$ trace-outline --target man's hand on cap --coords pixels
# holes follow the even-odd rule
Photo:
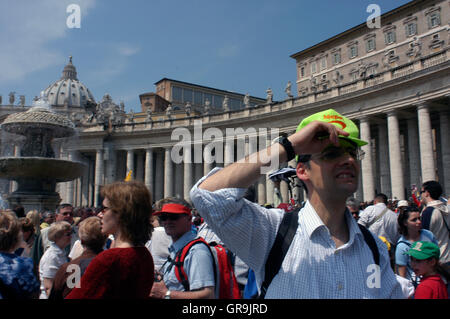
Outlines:
[[[313,154],[321,152],[325,147],[331,143],[337,146],[339,145],[339,135],[348,136],[348,133],[332,124],[320,121],[313,121],[296,133],[288,137],[288,138],[292,145],[296,154],[300,155],[305,154]]]

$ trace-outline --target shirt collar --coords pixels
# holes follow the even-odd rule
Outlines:
[[[327,228],[313,207],[308,200],[305,205],[305,206],[300,215],[302,217],[304,225],[304,229],[309,238],[310,238],[316,230],[323,228]],[[346,222],[348,226],[349,230],[349,238],[348,245],[350,245],[354,242],[355,235],[359,236],[363,236],[358,226],[356,221],[347,208],[346,207],[345,216]]]
[[[310,203],[308,199],[305,204],[304,208],[299,215],[303,220],[304,224],[304,229],[309,238],[311,238],[312,234],[318,229],[324,227],[326,227],[321,219],[313,207]]]
[[[52,247],[55,251],[56,249],[57,254],[65,254],[64,250],[59,247],[56,243],[52,242],[50,242],[50,247]]]
[[[197,237],[195,234],[190,231],[188,231],[175,242],[170,245],[169,250],[170,253],[176,253],[181,249],[188,243]]]

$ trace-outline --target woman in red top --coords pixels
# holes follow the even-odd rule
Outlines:
[[[419,276],[421,276],[421,280],[415,291],[414,299],[448,299],[448,295],[446,286],[439,274],[441,270],[439,262],[440,251],[438,246],[432,242],[418,241],[413,243],[407,254],[411,256],[411,265],[415,273]]]
[[[129,182],[118,182],[105,186],[101,192],[103,199],[103,209],[99,216],[102,220],[102,233],[115,236],[114,246],[98,255],[92,260],[81,279],[79,288],[75,287],[66,298],[71,299],[125,298],[148,298],[153,284],[154,276],[154,266],[152,257],[144,244],[150,239],[151,229],[150,218],[152,210],[151,201],[151,195],[143,183],[135,181]]]

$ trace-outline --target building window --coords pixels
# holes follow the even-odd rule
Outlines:
[[[183,89],[183,101],[184,103],[189,102],[193,102],[193,91],[190,89]]]
[[[395,31],[389,31],[385,33],[385,44],[388,45],[396,42],[396,36]]]
[[[430,29],[440,25],[440,14],[437,10],[429,15],[428,16],[428,25]]]
[[[306,68],[302,67],[300,69],[300,76],[303,77],[305,76],[305,69]]]
[[[201,91],[194,91],[194,104],[201,105],[202,103],[203,98],[202,95],[203,95]]]
[[[317,72],[317,65],[315,61],[311,63],[311,74],[313,74]]]
[[[326,69],[327,65],[326,57],[322,57],[321,60],[320,64],[321,68],[321,70],[322,70]]]
[[[371,39],[367,39],[366,44],[366,52],[369,52],[375,50],[375,38],[369,38]]]
[[[341,63],[341,56],[340,52],[337,52],[333,54],[333,64],[335,65]]]
[[[406,36],[409,37],[416,35],[417,31],[417,24],[415,22],[411,22],[407,24],[406,23],[405,29],[406,27]]]
[[[177,101],[181,102],[182,100],[182,89],[180,87],[172,86],[172,101]]]
[[[221,109],[223,102],[224,99],[223,96],[214,95],[214,100],[212,104],[216,107],[220,107]]]
[[[358,50],[357,45],[352,45],[351,47],[350,45],[349,52],[349,58],[354,58],[358,56]]]

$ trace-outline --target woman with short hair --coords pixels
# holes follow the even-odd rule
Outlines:
[[[62,299],[66,297],[76,285],[92,260],[102,251],[106,241],[106,235],[102,233],[101,226],[101,219],[95,216],[93,217],[89,217],[80,222],[79,226],[78,233],[83,250],[80,256],[61,266],[55,276],[53,287],[50,294],[49,299]],[[77,278],[73,277],[76,273],[80,276]],[[71,284],[68,285],[68,279]]]
[[[37,297],[39,292],[39,283],[33,271],[33,263],[32,258],[17,256],[14,252],[23,240],[22,236],[21,225],[18,219],[12,211],[2,211],[0,214],[0,292],[1,298],[8,299],[27,299]]]
[[[150,223],[152,208],[151,194],[142,182],[132,181],[130,182],[116,182],[102,188],[101,194],[104,199],[102,212],[98,215],[101,219],[102,233],[106,235],[113,235],[115,240],[113,247],[100,253],[92,260],[81,279],[80,286],[73,289],[67,298],[72,299],[125,298],[148,298],[153,284],[154,274],[154,268],[152,256],[144,245],[150,238],[152,227]]]
[[[58,221],[51,225],[48,232],[48,238],[50,242],[50,246],[45,252],[40,261],[39,266],[39,275],[41,283],[41,292],[40,299],[48,299],[56,273],[61,266],[68,261],[66,253],[64,250],[71,242],[72,227],[67,221]]]

